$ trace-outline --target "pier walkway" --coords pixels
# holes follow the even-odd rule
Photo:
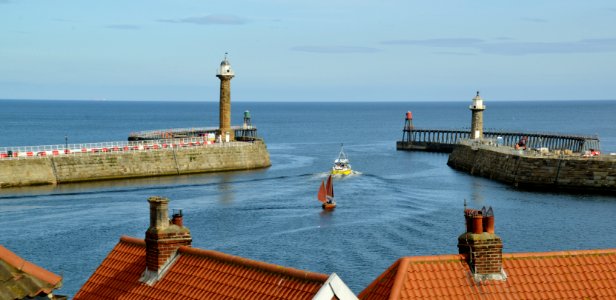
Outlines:
[[[99,143],[67,144],[49,145],[27,146],[0,147],[0,160],[8,160],[31,159],[60,156],[89,155],[103,155],[116,153],[139,152],[166,150],[172,150],[181,148],[204,147],[235,147],[251,143],[241,142],[228,142],[222,143],[209,141],[203,137],[199,138],[195,137],[191,138],[163,139],[160,140],[128,141],[105,142]]]
[[[205,137],[212,141],[214,141],[219,130],[219,127],[200,127],[196,128],[178,128],[154,130],[147,131],[133,132],[129,135],[128,140],[131,141],[137,141],[154,140],[180,138]],[[257,138],[257,128],[250,125],[244,125],[242,126],[231,126],[231,130],[234,130],[236,140],[253,140]]]
[[[545,148],[559,150],[570,150],[573,152],[583,152],[591,149],[600,150],[600,142],[598,136],[594,135],[589,136],[553,133],[537,133],[502,131],[484,131],[482,136],[486,139],[493,139],[496,144],[513,147],[522,137],[528,137],[527,147],[532,148]],[[397,150],[420,151],[452,153],[454,147],[459,141],[470,138],[470,130],[432,129],[415,128],[407,124],[403,130],[402,140],[397,142]]]

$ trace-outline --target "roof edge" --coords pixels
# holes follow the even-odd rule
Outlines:
[[[120,242],[124,242],[126,243],[133,244],[141,246],[146,246],[145,241],[146,240],[137,238],[124,235],[123,234],[120,238]]]
[[[404,280],[406,279],[408,265],[411,263],[411,259],[408,257],[404,257],[399,260],[399,265],[395,275],[391,291],[388,299],[400,299],[400,294],[404,284]]]
[[[4,246],[0,245],[0,259],[4,261],[15,268],[19,270],[21,269],[25,261],[24,259],[23,259],[13,252],[4,247]]]
[[[137,238],[124,235],[121,235],[119,240],[107,254],[96,268],[82,285],[73,297],[74,299],[78,299],[87,298],[91,296],[92,291],[90,285],[91,281],[96,274],[102,269],[107,267],[102,266],[105,262],[120,245],[124,244],[124,245],[128,244],[131,246],[145,247],[145,240]],[[83,290],[85,286],[89,286],[87,290]],[[145,259],[145,249],[144,250],[143,254]]]
[[[25,260],[13,252],[6,248],[0,245],[0,259],[1,259],[18,270],[33,276],[38,279],[53,286],[53,288],[58,288],[62,286],[62,277],[39,266],[35,264]],[[52,289],[43,289],[48,294]]]
[[[203,256],[222,261],[243,266],[261,269],[270,272],[306,280],[315,281],[323,283],[327,281],[330,275],[296,269],[254,260],[224,253],[212,250],[208,250],[184,246],[180,246],[177,253],[192,255]]]
[[[356,296],[352,291],[342,280],[336,273],[332,273],[329,277],[327,281],[323,284],[312,300],[327,300],[336,299],[355,300],[359,300]]]
[[[358,298],[360,298],[360,299],[364,297],[373,290],[384,277],[388,274],[394,270],[392,269],[398,268],[403,258],[399,258],[384,271],[380,274],[366,287],[358,294]],[[390,295],[392,294],[390,289]]]

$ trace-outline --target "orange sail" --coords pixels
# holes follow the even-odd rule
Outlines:
[[[326,190],[323,180],[322,182],[318,192],[317,197],[319,201],[325,203],[326,201]]]
[[[334,193],[332,180],[332,176],[330,175],[328,178],[326,188],[327,192],[327,196],[334,197]]]

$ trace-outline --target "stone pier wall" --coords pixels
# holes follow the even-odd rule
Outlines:
[[[548,190],[561,190],[573,192],[586,192],[609,193],[616,192],[616,157],[607,155],[592,157],[583,157],[578,153],[566,155],[551,153],[542,153],[530,150],[515,150],[510,147],[499,147],[492,145],[465,143],[458,144],[450,155],[447,163],[450,167],[476,175],[507,183],[522,188]]]
[[[164,149],[149,151],[125,152],[112,152],[82,155],[54,156],[14,160],[0,160],[0,184],[1,188],[35,185],[55,184],[113,179],[145,177],[171,175],[265,168],[271,165],[269,154],[264,142],[258,140],[254,142],[240,142],[210,145],[199,147]]]

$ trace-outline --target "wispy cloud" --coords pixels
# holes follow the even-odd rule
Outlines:
[[[466,56],[474,56],[478,54],[472,53],[462,52],[444,51],[436,51],[435,54],[449,55]]]
[[[410,40],[407,39],[395,40],[389,40],[381,42],[382,44],[391,45],[415,45],[419,46],[440,47],[467,47],[479,44],[484,42],[483,40],[474,38],[441,38],[437,39]]]
[[[162,19],[158,20],[159,22],[176,23],[188,23],[200,25],[240,25],[244,24],[248,22],[248,20],[237,16],[231,15],[222,15],[210,14],[212,15],[194,17],[190,17],[175,19]]]
[[[529,22],[540,23],[544,23],[549,22],[546,19],[530,17],[523,17],[525,18],[521,18],[521,20]]]
[[[55,22],[72,23],[76,21],[71,19],[57,18],[52,18],[51,20]]]
[[[616,38],[611,38],[607,39],[586,39],[577,41],[555,42],[523,42],[501,43],[489,43],[480,45],[479,49],[486,53],[510,55],[544,54],[590,53],[609,52],[616,52]]]
[[[141,28],[140,26],[127,24],[114,24],[110,25],[107,25],[106,28],[122,30],[137,30]]]
[[[576,41],[552,42],[514,42],[497,39],[493,41],[487,41],[479,39],[461,38],[452,38],[448,39],[408,40],[396,40],[399,42],[383,41],[382,44],[391,45],[398,45],[419,46],[439,48],[470,48],[485,53],[503,55],[520,55],[543,54],[559,54],[582,53],[616,52],[616,38],[594,39],[584,39]]]
[[[380,49],[368,47],[352,46],[298,46],[290,48],[293,51],[315,53],[341,54],[354,53],[373,53],[381,51]]]

